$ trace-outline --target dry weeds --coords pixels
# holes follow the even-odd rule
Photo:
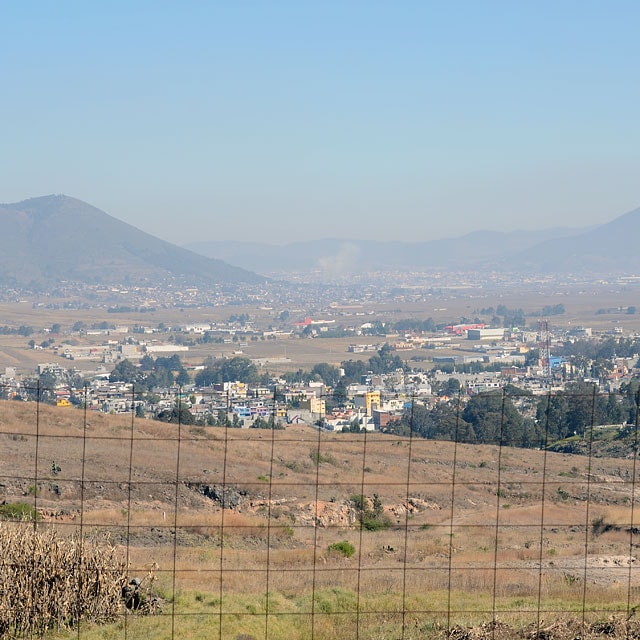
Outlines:
[[[122,590],[126,582],[126,567],[112,546],[77,536],[63,538],[52,528],[36,528],[30,523],[0,523],[0,546],[2,550],[2,561],[0,565],[0,637],[41,636],[45,631],[56,628],[75,627],[81,621],[103,623],[115,620],[122,610]]]

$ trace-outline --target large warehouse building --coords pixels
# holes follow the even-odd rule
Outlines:
[[[467,333],[467,338],[470,340],[501,340],[504,338],[505,328],[479,328],[477,329],[469,329]]]

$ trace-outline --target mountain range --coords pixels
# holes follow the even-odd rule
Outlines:
[[[45,286],[49,283],[67,280],[91,283],[123,283],[130,284],[157,283],[169,278],[180,278],[193,283],[255,283],[264,281],[263,277],[217,259],[206,257],[157,238],[113,217],[82,201],[63,195],[49,195],[11,204],[0,204],[0,282],[7,286]]]
[[[458,237],[420,242],[376,241],[335,239],[313,240],[278,246],[259,243],[203,241],[185,245],[192,251],[226,260],[244,268],[266,274],[320,271],[329,277],[365,271],[418,270],[507,270],[512,273],[533,274],[581,274],[595,276],[640,274],[640,252],[636,251],[635,243],[640,234],[640,207],[604,224],[582,228],[554,228],[536,231],[476,231]]]
[[[192,243],[182,247],[159,239],[75,198],[62,195],[49,195],[11,204],[0,204],[0,282],[5,286],[43,286],[64,280],[94,283],[157,284],[169,278],[177,278],[192,284],[257,284],[274,274],[286,280],[287,274],[316,272],[328,279],[364,271],[431,270],[501,270],[516,274],[581,274],[598,278],[608,275],[640,275],[640,254],[634,245],[640,234],[640,207],[604,224],[585,228],[555,228],[536,231],[477,231],[452,238],[422,242],[370,241],[339,238],[298,242],[279,247],[263,243],[206,241]]]

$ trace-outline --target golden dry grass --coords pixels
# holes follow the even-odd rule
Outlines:
[[[46,527],[36,528],[27,522],[0,523],[0,546],[2,550],[2,561],[0,565],[0,637],[27,637],[40,636],[50,629],[73,627],[83,620],[99,623],[112,622],[123,613],[122,590],[126,582],[126,568],[113,546],[77,535],[62,537],[53,529]]]
[[[152,421],[93,414],[26,403],[0,402],[0,440],[4,442],[2,498],[9,502],[30,502],[42,513],[43,523],[65,536],[76,532],[108,534],[120,557],[131,563],[132,575],[143,575],[157,562],[159,584],[174,614],[225,618],[240,606],[239,620],[256,615],[268,592],[278,604],[276,614],[304,616],[314,597],[330,599],[334,620],[342,605],[351,617],[356,610],[384,611],[388,620],[414,610],[423,619],[468,622],[494,616],[495,610],[519,620],[547,611],[625,611],[640,591],[640,577],[634,559],[638,521],[633,459],[598,459],[551,453],[400,438],[379,434],[327,434],[299,425],[275,432],[211,428],[195,431]],[[381,532],[362,531],[338,517],[354,513],[351,495],[379,496],[394,526]],[[243,492],[239,507],[227,510],[195,489],[201,485],[223,486]],[[357,552],[349,559],[329,551],[329,545],[342,540],[352,542]],[[592,530],[597,518],[610,525],[602,534]],[[337,628],[325,620],[327,636]],[[54,474],[51,469],[53,459],[61,470]],[[218,601],[217,609],[202,603]]]

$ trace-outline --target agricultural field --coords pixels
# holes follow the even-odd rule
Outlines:
[[[0,438],[3,442],[1,496],[7,527],[32,529],[102,545],[125,569],[126,578],[140,581],[157,604],[154,616],[123,609],[114,621],[100,626],[85,620],[79,631],[84,638],[150,637],[157,638],[429,638],[453,629],[498,623],[506,629],[535,628],[571,620],[594,625],[613,616],[619,625],[633,617],[640,588],[640,568],[637,561],[637,472],[635,458],[602,458],[490,446],[474,446],[373,434],[329,434],[298,425],[277,431],[187,427],[27,403],[0,402]],[[35,508],[38,519],[19,523],[16,504],[28,514]],[[78,637],[76,630],[55,632],[55,638]]]
[[[108,313],[106,308],[70,309],[50,308],[37,299],[0,303],[0,324],[12,327],[29,326],[35,331],[31,336],[0,335],[0,371],[13,366],[24,375],[31,375],[39,362],[56,362],[88,372],[95,369],[96,364],[88,361],[68,361],[50,350],[33,350],[27,345],[31,339],[38,343],[52,337],[57,344],[81,340],[78,336],[71,336],[67,333],[78,320],[90,325],[104,322],[132,327],[136,325],[157,326],[162,323],[168,326],[204,322],[225,322],[233,315],[247,315],[258,330],[277,325],[284,329],[294,330],[294,322],[310,315],[315,318],[335,320],[336,326],[355,326],[376,320],[387,323],[408,319],[432,319],[437,323],[449,323],[476,316],[481,309],[500,305],[525,311],[528,325],[537,328],[538,317],[531,316],[546,306],[564,305],[566,313],[549,318],[551,325],[569,328],[573,326],[591,327],[595,331],[610,331],[616,326],[626,334],[640,331],[640,315],[624,313],[624,309],[638,303],[636,287],[589,286],[580,291],[549,286],[534,289],[518,290],[463,289],[435,294],[417,302],[401,299],[389,301],[362,301],[352,304],[337,302],[315,309],[293,306],[286,323],[280,322],[279,316],[289,305],[282,304],[267,308],[255,305],[180,308],[160,308],[149,312]],[[296,334],[275,339],[250,341],[240,347],[237,343],[219,344],[191,344],[188,352],[181,352],[180,356],[187,366],[199,366],[207,358],[231,357],[237,351],[260,363],[260,369],[275,374],[301,369],[310,369],[320,361],[336,365],[347,359],[367,359],[370,354],[348,353],[347,348],[351,343],[377,343],[385,339],[375,336],[305,339]],[[429,353],[422,349],[402,352],[402,358],[409,360],[415,356],[428,359]],[[81,337],[82,344],[102,344],[104,336]],[[62,332],[54,336],[46,331],[55,324],[59,324]],[[118,341],[128,334],[109,337]],[[438,355],[448,355],[446,348]]]

